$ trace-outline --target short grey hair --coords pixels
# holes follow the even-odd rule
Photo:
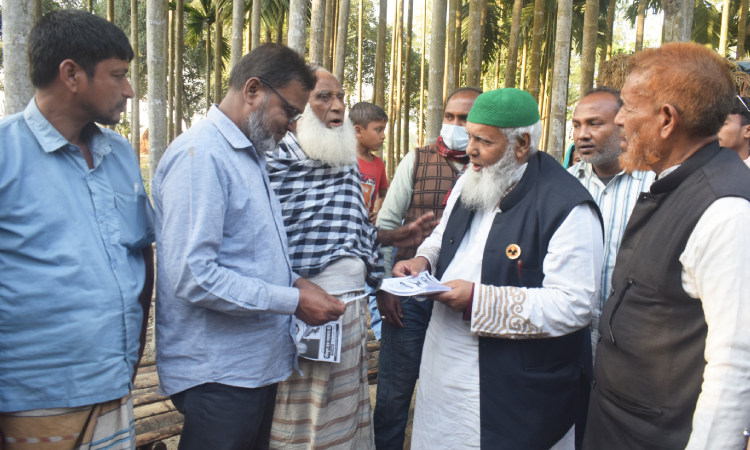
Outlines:
[[[503,134],[509,145],[514,145],[521,136],[525,133],[529,133],[530,137],[530,141],[529,154],[532,155],[537,152],[542,133],[542,125],[541,120],[536,123],[529,126],[514,128],[499,128],[499,131]]]

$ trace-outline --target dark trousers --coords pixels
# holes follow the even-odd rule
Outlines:
[[[433,302],[428,300],[419,302],[412,298],[402,299],[403,328],[394,328],[382,321],[376,404],[374,414],[374,426],[376,450],[403,449],[409,410],[418,376],[426,330],[431,316]]]
[[[214,383],[208,383],[185,390],[170,397],[178,411],[185,415],[185,419],[178,450],[239,450],[268,449],[276,398],[277,384],[256,388],[243,388]]]

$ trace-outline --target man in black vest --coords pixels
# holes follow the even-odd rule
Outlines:
[[[469,168],[454,187],[440,224],[419,249],[415,258],[397,263],[392,273],[400,277],[430,270],[453,291],[431,297],[435,302],[423,350],[412,442],[412,449],[574,449],[573,426],[576,416],[584,334],[581,329],[590,323],[593,304],[598,294],[603,250],[602,225],[595,202],[583,186],[549,155],[536,151],[541,131],[537,104],[529,94],[516,89],[501,89],[479,95],[467,118]]]
[[[718,145],[717,134],[732,106],[736,89],[720,55],[702,46],[688,43],[674,43],[636,53],[630,60],[630,72],[622,92],[623,105],[615,120],[625,138],[622,164],[626,171],[653,170],[658,175],[649,192],[640,194],[623,236],[612,279],[612,289],[601,315],[593,387],[584,443],[585,449],[744,449],[748,442],[742,433],[750,423],[750,292],[746,284],[750,276],[750,172],[734,151]]]

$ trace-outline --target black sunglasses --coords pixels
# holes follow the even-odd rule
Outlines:
[[[290,124],[296,121],[301,117],[302,113],[288,102],[270,83],[262,79],[259,78],[257,79],[266,85],[281,98],[292,111],[293,112],[288,119]]]

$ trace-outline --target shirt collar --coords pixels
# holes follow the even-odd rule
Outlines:
[[[253,147],[252,144],[245,135],[241,131],[234,122],[231,121],[218,107],[215,103],[210,109],[207,117],[218,129],[224,137],[234,149],[246,149]]]
[[[574,170],[576,177],[580,179],[583,178],[589,179],[593,176],[597,176],[596,175],[593,170],[593,165],[589,163],[580,162],[576,164],[577,170]],[[635,179],[640,180],[644,178],[645,172],[636,170],[629,174]],[[616,178],[626,173],[623,169],[622,171],[615,175]]]
[[[36,104],[34,96],[24,110],[24,118],[28,126],[36,138],[43,150],[47,153],[51,153],[70,144],[60,133],[43,115]]]
[[[34,96],[31,100],[24,111],[24,119],[42,148],[47,153],[51,153],[71,144],[44,116],[39,109],[37,105]],[[94,165],[97,166],[104,156],[113,150],[108,140],[102,131],[96,124],[92,122],[84,126],[82,133],[83,137],[88,144],[94,160]]]

